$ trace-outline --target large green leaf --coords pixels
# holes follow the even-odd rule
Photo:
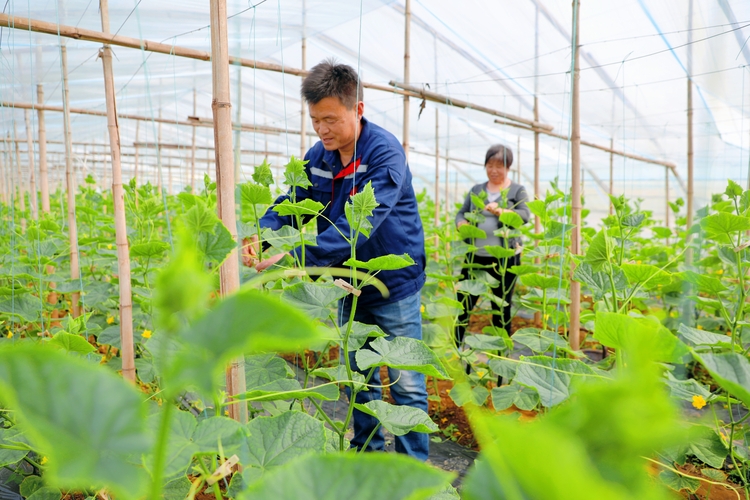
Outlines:
[[[204,202],[197,202],[187,211],[183,217],[183,221],[186,227],[195,235],[205,232],[211,232],[216,224],[219,220],[217,214],[212,210],[205,206]]]
[[[523,225],[524,223],[523,219],[514,211],[504,211],[499,217],[499,221],[505,225],[516,229]]]
[[[552,331],[535,328],[525,328],[516,332],[513,337],[513,341],[520,343],[528,347],[533,351],[537,353],[544,353],[550,350],[554,344],[558,349],[569,349],[568,343],[557,333]]]
[[[427,317],[432,318],[446,317],[455,316],[463,313],[464,309],[462,303],[455,300],[449,297],[442,297],[427,303],[425,307],[425,313]]]
[[[601,230],[592,240],[584,257],[584,262],[588,263],[594,272],[605,271],[610,264],[611,247],[612,245],[610,239],[606,234],[605,230]]]
[[[459,232],[460,238],[464,240],[469,239],[483,239],[487,238],[487,234],[485,231],[478,228],[470,224],[465,224],[459,227]]]
[[[697,286],[698,291],[713,295],[717,295],[727,290],[727,287],[722,284],[720,280],[714,277],[689,271],[684,271],[679,275],[682,279]]]
[[[750,406],[750,361],[743,355],[736,353],[720,353],[716,354],[708,353],[699,353],[693,352],[693,356],[705,367],[720,386],[732,395],[743,402],[746,406]]]
[[[515,253],[515,249],[502,247],[502,246],[493,245],[491,246],[490,245],[483,247],[489,254],[497,259],[502,259],[514,256],[516,252]]]
[[[389,254],[384,256],[376,257],[365,262],[350,258],[343,263],[343,266],[353,267],[363,269],[370,271],[385,271],[396,270],[415,265],[415,263],[411,257],[407,254],[399,255]]]
[[[381,400],[374,400],[364,404],[354,404],[355,408],[378,419],[384,428],[396,436],[401,436],[411,432],[431,433],[439,429],[426,412],[418,408],[407,406],[399,406],[393,405]]]
[[[267,205],[272,203],[272,196],[269,187],[258,184],[246,183],[240,186],[240,193],[242,202],[252,205],[259,204]]]
[[[514,381],[535,389],[539,394],[542,405],[549,407],[554,406],[566,400],[571,394],[571,383],[574,377],[594,375],[594,371],[581,361],[572,359],[555,359],[544,356],[534,356],[532,357],[523,357],[517,369]]]
[[[599,311],[596,315],[595,330],[594,337],[605,346],[621,349],[633,356],[647,357],[652,360],[666,362],[680,362],[688,352],[687,347],[674,335],[653,318],[635,318],[621,314]]]
[[[352,328],[349,336],[348,351],[354,351],[360,349],[370,337],[383,337],[387,336],[380,327],[374,325],[370,325],[354,321],[352,324]],[[346,334],[346,330],[342,328],[341,333],[342,336]]]
[[[722,468],[728,455],[728,451],[727,447],[714,429],[706,426],[697,426],[691,429],[691,438],[686,453],[694,455],[707,464],[715,468]]]
[[[701,228],[705,230],[709,238],[725,244],[733,244],[731,237],[738,232],[750,230],[750,218],[740,216],[725,212],[721,212],[705,217],[700,222]]]
[[[646,288],[650,289],[655,288],[660,285],[668,285],[671,281],[671,275],[655,266],[648,264],[629,264],[625,263],[620,266],[623,272],[631,284],[641,284]]]
[[[257,479],[269,470],[282,465],[298,457],[311,453],[323,453],[326,441],[323,423],[319,420],[301,412],[295,411],[287,411],[278,416],[270,417],[258,417],[249,422],[246,427],[247,434],[238,453],[243,469],[243,477],[248,484]],[[255,498],[268,498],[263,495]]]
[[[560,277],[541,274],[526,274],[520,277],[520,282],[526,286],[537,287],[544,290],[549,289],[556,289],[562,285]]]
[[[2,446],[25,447],[16,441],[22,434],[18,428],[14,427],[9,429],[0,428],[0,467],[2,467],[16,463],[21,460],[29,453],[30,449],[11,449],[5,448]]]
[[[330,283],[320,283],[300,282],[286,287],[282,293],[281,297],[283,301],[303,311],[314,319],[328,319],[330,315],[335,302],[347,295],[347,292],[343,289]]]
[[[245,357],[245,365],[246,387],[250,389],[258,387],[277,380],[281,380],[293,377],[294,374],[285,360],[274,354],[260,354]]]
[[[293,189],[296,187],[300,187],[305,188],[311,186],[311,183],[306,172],[305,166],[308,161],[296,158],[292,155],[289,161],[285,167],[284,178],[285,176],[285,183]]]
[[[692,345],[710,345],[731,344],[731,337],[702,330],[690,327],[684,324],[680,324],[678,328],[679,336],[683,341]]]
[[[0,314],[5,313],[13,316],[17,316],[28,322],[38,322],[42,309],[42,302],[38,297],[28,294],[23,294],[12,297],[9,295],[0,298]]]
[[[142,403],[144,396],[132,386],[105,368],[42,346],[20,345],[0,348],[0,398],[14,413],[34,447],[49,458],[45,477],[50,485],[65,488],[77,488],[104,487],[125,497],[139,497],[144,491],[146,476],[142,468],[131,464],[130,457],[147,452],[150,445],[145,429],[145,407]]]
[[[164,478],[172,478],[180,474],[184,474],[198,448],[192,440],[192,436],[198,424],[194,416],[188,412],[182,411],[173,411],[170,416],[167,446],[164,461]],[[149,426],[152,430],[152,439],[156,441],[162,413],[154,413],[149,418]],[[154,457],[148,456],[146,463],[149,468],[153,467]]]
[[[686,490],[692,493],[696,492],[700,486],[701,481],[693,476],[679,474],[670,470],[665,470],[659,473],[659,478],[663,484],[676,491]]]
[[[348,499],[367,500],[428,500],[430,496],[444,490],[453,476],[407,457],[394,454],[373,453],[359,454],[347,453],[343,454],[311,455],[301,458],[265,475],[261,480],[251,485],[248,490],[239,496],[237,500],[262,499],[289,500],[299,499],[314,500]]]
[[[372,341],[370,345],[373,350],[367,349],[361,349],[355,354],[358,367],[362,370],[377,366],[387,366],[398,369],[415,371],[441,379],[446,379],[450,378],[435,353],[425,344],[419,340],[403,337],[397,337],[389,341],[383,338],[378,338]]]
[[[353,382],[357,384],[365,384],[365,379],[363,374],[352,370],[352,380],[349,379],[345,365],[340,364],[333,367],[327,367],[319,368],[311,372],[311,375],[325,379],[334,382],[348,383]],[[367,390],[366,386],[361,389]]]
[[[200,232],[197,237],[198,246],[207,259],[216,265],[220,265],[230,253],[237,245],[231,234],[224,224],[219,221],[215,225],[212,231],[204,232]]]
[[[252,176],[253,180],[259,184],[267,187],[274,183],[274,179],[270,164],[266,161],[268,160],[264,158],[263,162],[259,165],[255,167]]]
[[[79,335],[74,335],[64,331],[58,331],[47,343],[51,346],[82,355],[85,355],[94,351],[95,349],[85,338]]]
[[[491,392],[493,407],[498,411],[504,410],[512,406],[514,406],[522,410],[531,410],[539,404],[540,400],[538,392],[533,389],[520,384],[512,384],[510,385],[493,388]]]
[[[299,381],[295,379],[283,379],[273,381],[261,386],[255,387],[244,394],[244,398],[248,400],[257,402],[311,398],[332,401],[338,400],[340,395],[338,386],[335,384],[331,384],[316,386],[309,386],[303,389]]]
[[[325,207],[321,203],[311,199],[304,199],[293,204],[290,200],[286,199],[281,203],[273,207],[273,211],[277,212],[281,216],[289,216],[293,215],[298,216],[309,216],[318,214]]]
[[[715,397],[709,390],[694,379],[680,380],[675,378],[670,372],[666,372],[666,383],[670,390],[671,397],[686,401],[692,401],[695,396],[701,396],[704,400],[708,401]]]
[[[149,242],[131,245],[129,251],[131,257],[152,258],[151,259],[162,256],[171,247],[168,243],[161,241],[151,241]]]
[[[513,342],[507,335],[503,336],[499,336],[479,334],[474,334],[468,335],[464,338],[464,343],[472,349],[486,351],[494,351],[513,350]]]

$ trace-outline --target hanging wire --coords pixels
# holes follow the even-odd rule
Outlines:
[[[284,108],[284,123],[286,147],[286,155],[289,156],[289,143],[288,118],[286,104],[285,68],[284,60],[283,31],[281,20],[281,0],[277,0],[278,10],[278,23],[277,42],[280,46],[282,77],[282,88]]]

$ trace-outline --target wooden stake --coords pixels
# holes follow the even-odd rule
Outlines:
[[[27,154],[29,174],[29,199],[31,212],[33,220],[38,220],[38,200],[35,176],[35,158],[33,144],[33,131],[30,120],[29,110],[24,110],[24,114],[26,130]]]
[[[131,274],[125,213],[124,193],[120,159],[120,137],[116,111],[116,100],[112,64],[112,54],[111,49],[107,44],[99,51],[103,64],[106,104],[108,119],[108,126],[112,165],[112,185],[118,266],[121,353],[123,378],[134,382],[136,377],[133,333],[131,281]],[[108,34],[109,28],[108,0],[100,0],[102,31]]]
[[[687,233],[686,242],[687,247],[685,260],[687,265],[691,266],[693,262],[692,238],[689,232],[693,225],[694,198],[694,162],[693,139],[693,114],[692,91],[692,33],[693,1],[690,0],[689,4],[688,43],[687,47],[688,53],[687,68],[688,72],[687,79],[687,173],[687,201],[686,205],[687,217],[686,229]]]
[[[161,151],[159,145],[162,141],[162,112],[160,106],[159,111],[159,119],[157,127],[157,146],[156,150],[157,160],[157,190],[160,197],[164,195],[163,189],[162,174],[162,164]]]
[[[80,279],[80,273],[78,253],[77,224],[75,215],[76,203],[75,195],[76,185],[73,166],[72,135],[69,108],[69,93],[67,59],[67,49],[64,39],[60,47],[61,53],[63,84],[64,129],[66,158],[65,159],[66,170],[67,208],[69,241],[70,249],[70,274],[71,282]],[[73,317],[78,317],[81,312],[79,308],[80,292],[72,292],[71,297],[71,313]]]
[[[26,178],[23,172],[20,156],[19,141],[15,139],[15,157],[16,169],[18,181],[16,182],[16,186],[18,186],[19,196],[19,206],[21,214],[21,228],[22,234],[26,232],[27,223],[25,215],[26,208],[26,204],[25,200],[26,196]],[[18,138],[16,123],[14,119],[13,123],[14,131],[14,139]]]
[[[213,99],[212,104],[216,158],[217,204],[219,217],[231,234],[234,241],[238,240],[235,209],[234,178],[232,155],[232,135],[231,106],[229,82],[229,63],[227,43],[227,16],[225,0],[210,0],[211,23],[211,43],[213,87]],[[227,296],[239,288],[239,267],[236,247],[220,267],[221,295]],[[232,361],[226,372],[226,380],[227,392],[230,397],[245,392],[245,380],[244,359],[240,357]],[[242,403],[229,405],[229,412],[231,417],[243,423],[247,421],[247,403]]]
[[[41,195],[42,213],[50,213],[49,184],[48,179],[47,150],[46,129],[44,111],[43,109],[37,109],[38,133],[39,159],[40,176],[39,176]],[[42,84],[37,84],[37,104],[44,105],[44,93]]]
[[[580,241],[581,237],[581,191],[580,148],[581,144],[580,131],[580,112],[579,89],[580,72],[579,59],[580,55],[579,44],[580,22],[580,0],[574,0],[573,7],[573,39],[574,65],[572,79],[572,115],[571,148],[572,219],[573,229],[571,233],[571,255],[581,255]],[[581,296],[580,283],[571,278],[570,283],[571,288],[570,293],[571,306],[570,311],[570,318],[569,341],[571,348],[576,351],[580,349],[580,306]],[[576,265],[571,258],[571,277]]]
[[[445,188],[445,217],[446,223],[450,223],[450,213],[451,213],[449,201],[450,182],[449,181],[449,167],[450,145],[450,114],[448,114],[447,119],[446,143],[445,168],[445,182],[444,180]]]
[[[405,0],[405,21],[404,56],[404,72],[403,76],[404,84],[410,84],[410,36],[411,14],[411,0]],[[404,94],[403,103],[403,135],[402,144],[408,163],[409,153],[409,129],[410,125],[409,118],[409,95]]]
[[[3,137],[3,147],[0,151],[0,200],[6,205],[8,204],[6,194],[6,185],[5,172],[6,156],[5,148],[6,142]]]
[[[195,195],[195,176],[196,154],[196,127],[192,127],[191,154],[191,163],[190,178],[191,192]],[[193,116],[195,116],[197,112],[196,108],[197,106],[197,92],[194,86],[193,93]]]
[[[665,171],[665,227],[669,228],[670,224],[670,198],[669,175],[669,171]],[[669,236],[666,239],[666,244],[669,245]]]
[[[535,11],[535,60],[534,69],[535,73],[534,82],[533,117],[535,122],[539,121],[538,79],[539,69],[539,8],[537,4]],[[533,180],[534,200],[540,199],[540,132],[534,129],[534,175]],[[534,325],[541,326],[542,317],[541,312],[535,310],[534,317]],[[541,222],[539,217],[535,215],[534,220],[535,233],[541,233]],[[540,257],[536,257],[533,262],[537,265],[541,264]],[[534,239],[534,246],[538,247],[539,241]]]
[[[235,174],[234,179],[235,185],[240,183],[241,175],[240,177],[241,169],[241,130],[238,128],[234,128],[234,172]],[[236,123],[241,123],[241,91],[242,87],[241,80],[241,66],[238,66],[237,98]]]
[[[437,228],[439,221],[439,212],[440,202],[439,198],[440,194],[439,190],[440,174],[439,176],[440,166],[439,141],[439,113],[437,107],[435,110],[435,174],[434,187],[435,189],[434,194],[435,198],[434,202],[435,206],[434,211],[434,223]]]
[[[517,143],[516,166],[516,182],[520,184],[521,180],[521,161],[520,163],[521,155],[521,145],[520,134],[517,139]]]

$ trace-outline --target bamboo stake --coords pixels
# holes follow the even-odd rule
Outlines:
[[[157,160],[157,166],[158,170],[157,175],[157,189],[160,196],[163,196],[162,169],[162,164],[161,151],[158,146],[162,141],[162,111],[160,106],[159,111],[157,130],[157,146],[156,150]]]
[[[133,177],[135,180],[135,185],[137,189],[138,185],[138,177],[139,155],[139,126],[140,122],[136,122],[135,140],[134,145],[135,150],[134,155],[134,170]]]
[[[669,176],[667,171],[665,171],[665,227],[669,228],[670,224],[670,216],[669,189],[670,189],[669,184]],[[666,240],[666,244],[669,245],[669,239],[667,236]]]
[[[125,213],[124,193],[120,160],[120,141],[119,126],[116,113],[116,102],[112,63],[112,55],[111,48],[105,44],[99,53],[103,64],[106,103],[108,119],[109,142],[111,151],[112,169],[112,185],[118,266],[121,352],[123,378],[134,382],[136,377],[133,332],[131,280],[131,274]],[[102,27],[103,32],[108,33],[110,28],[108,8],[108,0],[100,0],[100,7]]]
[[[195,176],[196,154],[196,127],[192,127],[191,152],[191,163],[190,178],[191,192],[195,194]],[[197,98],[197,92],[194,86],[193,93],[193,115],[196,116]]]
[[[231,105],[229,83],[229,63],[227,43],[227,16],[225,0],[210,0],[211,16],[211,40],[213,88],[212,108],[215,126],[214,132],[216,155],[217,209],[220,218],[231,234],[235,242],[237,237],[232,159],[232,140]],[[227,296],[239,288],[239,267],[236,247],[220,267],[221,295]],[[245,379],[244,360],[242,356],[232,361],[226,372],[227,393],[231,397],[245,392]],[[243,423],[247,421],[247,405],[244,403],[229,405],[230,416]]]
[[[26,233],[27,223],[25,216],[26,206],[25,200],[26,196],[26,183],[25,176],[23,173],[20,157],[19,141],[15,140],[15,159],[18,182],[16,182],[16,186],[18,186],[19,196],[19,206],[21,214],[21,229],[22,233]],[[18,136],[16,122],[13,120],[14,136],[16,140]]]
[[[48,180],[47,151],[46,129],[44,111],[43,109],[37,109],[39,158],[39,164],[40,174],[39,179],[40,183],[41,195],[42,213],[50,213],[49,185]],[[42,84],[37,84],[37,103],[43,106],[44,100],[44,93]]]
[[[520,134],[517,139],[517,143],[516,166],[516,182],[520,184],[521,180],[521,161],[520,163],[521,157],[521,145]]]
[[[614,196],[614,165],[613,138],[611,138],[610,141],[609,169],[609,196],[611,197]],[[610,197],[609,209],[609,214],[613,216],[614,209],[613,204]],[[668,170],[665,170],[667,177],[668,175]]]
[[[35,175],[35,158],[33,146],[33,132],[30,121],[29,110],[24,110],[24,114],[26,130],[27,154],[29,174],[29,201],[32,217],[33,219],[38,221],[38,205]]]
[[[450,189],[449,174],[449,167],[450,145],[450,114],[448,114],[447,119],[446,143],[445,168],[445,213],[446,223],[450,223],[450,214],[449,193]]]
[[[571,233],[571,252],[572,256],[581,255],[580,241],[581,235],[581,191],[580,148],[581,143],[580,132],[580,109],[579,92],[580,70],[579,61],[580,55],[579,44],[580,22],[580,0],[574,0],[573,9],[573,40],[574,62],[572,80],[572,115],[571,148],[572,218],[573,229]],[[581,297],[580,282],[570,279],[570,297],[571,303],[570,316],[569,342],[572,349],[576,351],[580,349],[580,303]],[[571,277],[576,265],[571,258]]]
[[[69,108],[69,93],[67,59],[67,49],[64,39],[60,47],[61,53],[63,84],[64,129],[66,157],[65,159],[66,169],[67,207],[69,241],[70,249],[70,276],[72,281],[80,279],[80,273],[78,251],[77,224],[75,215],[76,205],[75,195],[76,185],[73,166],[72,135]],[[79,306],[80,292],[72,292],[71,297],[71,315],[77,318],[80,314]]]
[[[693,225],[694,197],[694,162],[693,139],[693,113],[692,90],[692,33],[693,1],[690,0],[689,4],[688,29],[687,87],[687,167],[688,173],[687,186],[687,219],[686,228],[687,232],[686,241],[687,248],[685,261],[688,266],[691,266],[693,262],[692,238],[690,232]]]
[[[539,121],[538,79],[539,69],[539,8],[537,4],[535,11],[535,45],[534,84],[533,116],[535,123]],[[540,132],[534,129],[534,174],[533,178],[534,200],[540,199]],[[534,230],[536,234],[541,233],[541,221],[538,215],[534,215]],[[534,317],[534,325],[541,326],[542,317],[541,312],[535,310]],[[539,257],[535,257],[534,262],[538,266],[541,262]],[[539,241],[534,239],[534,246],[538,247]]]
[[[411,0],[405,0],[405,16],[404,61],[404,67],[403,80],[407,86],[410,82],[410,36],[411,14]],[[409,129],[410,125],[409,104],[409,95],[404,94],[403,103],[403,128],[402,133],[403,135],[402,144],[406,157],[407,163],[409,156]]]
[[[240,129],[234,129],[234,180],[235,184],[240,184],[241,159],[241,133]],[[238,69],[237,98],[236,123],[241,123],[241,65]]]
[[[435,187],[435,198],[434,202],[435,206],[434,213],[434,223],[437,228],[439,220],[439,210],[440,204],[439,195],[440,197],[439,186],[440,177],[439,173],[440,169],[439,136],[439,113],[437,107],[435,110]]]
[[[0,200],[2,200],[3,204],[7,205],[6,191],[5,172],[5,141],[3,137],[3,146],[1,151],[0,149]]]

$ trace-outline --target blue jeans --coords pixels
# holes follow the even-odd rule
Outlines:
[[[356,308],[354,319],[362,323],[379,326],[388,336],[388,340],[398,337],[406,337],[422,340],[422,330],[420,309],[421,303],[420,294],[418,293],[399,301],[378,306],[365,306]],[[428,405],[425,376],[418,372],[387,368],[391,383],[398,381],[389,388],[396,405],[406,405],[427,411]],[[429,447],[429,437],[427,433],[410,432],[403,436],[395,436],[395,448],[397,452],[407,454],[424,462],[428,457]],[[360,450],[378,423],[378,420],[355,409],[353,413],[354,435],[351,446]],[[357,392],[356,402],[362,404],[382,398],[382,391],[380,387],[371,387],[366,391]],[[382,430],[379,428],[367,447],[367,451],[383,451],[385,442]],[[351,301],[339,305],[339,318],[341,324],[347,324],[351,309]],[[355,352],[351,351],[349,357],[352,369],[366,376],[371,369],[360,371],[356,365]],[[369,384],[377,386],[381,384],[379,369],[375,368]],[[369,341],[363,348],[369,348]],[[347,386],[347,396],[351,392]]]

